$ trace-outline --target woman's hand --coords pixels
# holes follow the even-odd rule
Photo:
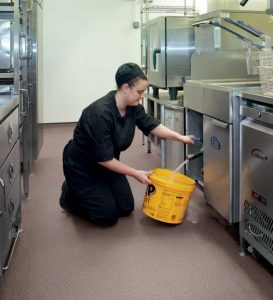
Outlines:
[[[152,173],[152,171],[136,170],[135,170],[134,174],[134,178],[137,180],[141,183],[146,184],[151,184],[151,181],[148,176]]]
[[[181,136],[181,141],[186,144],[194,144],[195,142],[195,138],[194,140],[195,136],[193,135],[184,135],[186,136]]]
[[[148,176],[153,172],[151,171],[138,170],[128,166],[125,164],[114,158],[114,159],[107,161],[101,162],[97,162],[104,167],[109,169],[110,170],[117,173],[130,176],[134,178],[140,182],[140,183],[147,184],[151,184],[151,181]]]
[[[175,141],[182,142],[188,144],[194,144],[195,142],[194,135],[182,135],[172,130],[161,124],[160,124],[152,130],[151,133],[161,138],[163,138]]]

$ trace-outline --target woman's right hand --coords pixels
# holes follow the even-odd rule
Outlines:
[[[152,171],[136,170],[134,176],[134,178],[140,182],[140,183],[147,184],[151,184],[151,180],[149,179],[149,175],[152,174]]]

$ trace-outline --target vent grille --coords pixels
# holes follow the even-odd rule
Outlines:
[[[243,219],[244,231],[250,236],[265,249],[271,254],[273,254],[273,219],[269,215],[262,211],[252,204],[249,201],[245,200],[244,205],[244,214]]]

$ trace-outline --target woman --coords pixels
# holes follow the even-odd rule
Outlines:
[[[157,120],[146,114],[143,107],[139,102],[144,98],[144,92],[148,86],[147,78],[139,66],[133,63],[126,63],[119,67],[115,76],[117,90],[111,92],[94,102],[84,109],[74,132],[73,139],[65,146],[63,156],[63,167],[66,180],[63,184],[60,205],[65,210],[87,218],[91,221],[103,226],[109,226],[115,224],[119,217],[128,215],[134,210],[134,199],[126,175],[134,178],[145,185],[151,183],[149,177],[150,171],[140,170],[135,169],[119,161],[120,153],[128,148],[133,141],[136,126],[146,135],[151,133],[159,137],[186,143],[194,143],[191,136],[183,136],[165,127]]]

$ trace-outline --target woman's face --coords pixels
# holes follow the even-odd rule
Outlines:
[[[130,87],[127,84],[126,91],[126,104],[129,106],[137,106],[140,101],[144,98],[144,93],[148,86],[149,85],[147,80],[139,79],[134,86]]]

